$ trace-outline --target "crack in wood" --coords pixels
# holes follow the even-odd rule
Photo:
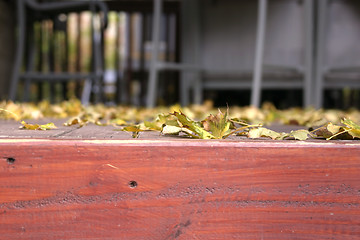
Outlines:
[[[67,130],[57,134],[56,134],[51,137],[55,137],[55,138],[63,136],[70,133],[74,131],[76,129],[69,129],[71,130]]]

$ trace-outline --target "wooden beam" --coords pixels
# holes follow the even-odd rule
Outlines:
[[[171,141],[149,140],[73,140],[0,139],[0,236],[5,239],[201,239],[353,239],[360,235],[360,144],[306,142],[220,141],[177,140]]]

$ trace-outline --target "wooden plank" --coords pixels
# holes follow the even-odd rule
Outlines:
[[[0,139],[0,239],[357,239],[360,234],[360,145],[353,142],[338,143],[250,141],[146,140],[86,140]]]
[[[53,139],[124,139],[132,139],[132,133],[128,132],[120,131],[122,127],[108,126],[99,126],[91,123],[79,129],[79,125],[69,126],[62,126],[68,120],[64,119],[42,119],[40,120],[27,120],[25,121],[31,124],[44,124],[52,122],[59,128],[45,131],[39,131],[20,129],[19,127],[23,125],[18,122],[10,120],[0,120],[0,138],[20,138]],[[148,131],[140,134],[139,138],[144,139],[160,139],[160,132],[152,132]],[[173,139],[173,137],[165,136],[161,136],[162,139]]]
[[[62,126],[68,119],[51,119],[29,120],[25,121],[31,124],[45,124],[52,122],[59,128],[46,131],[36,131],[20,129],[18,128],[22,125],[18,122],[10,120],[0,120],[0,138],[28,138],[51,139],[117,139],[128,140],[132,139],[132,133],[120,131],[122,127],[108,126],[99,126],[90,123],[80,129],[78,125],[70,126]],[[169,136],[160,136],[160,133],[155,131],[150,131],[146,132],[141,132],[138,139],[155,139],[170,140],[179,139],[179,137]],[[268,126],[271,130],[282,132],[289,132],[292,130],[304,129],[304,126],[293,126],[275,125],[273,126]],[[238,136],[232,136],[228,139],[237,140],[245,139]]]

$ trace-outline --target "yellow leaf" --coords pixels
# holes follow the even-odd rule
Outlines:
[[[218,112],[216,116],[215,116],[211,114],[203,121],[202,122],[203,125],[205,130],[211,132],[212,135],[217,139],[221,139],[225,136],[230,132],[230,127],[231,123],[227,118],[227,111],[224,115],[219,109]]]
[[[55,129],[57,128],[53,122],[41,125],[37,124],[29,124],[24,121],[23,121],[21,122],[23,126],[19,127],[22,129],[33,130],[48,130]]]
[[[272,130],[262,127],[258,127],[260,128],[253,128],[249,130],[248,135],[249,138],[256,138],[265,137],[270,138],[274,140],[280,138],[281,136],[281,134]]]
[[[134,138],[138,138],[140,134],[140,132],[144,131],[143,128],[142,130],[140,125],[133,125],[131,126],[127,126],[122,129],[122,131],[132,132],[132,137]]]
[[[298,140],[303,141],[308,139],[309,131],[308,131],[304,129],[299,129],[301,130],[292,131],[289,133],[287,137],[291,137],[295,139],[296,140]]]
[[[360,126],[349,119],[346,119],[342,120],[342,123],[346,125],[348,127],[345,127],[346,131],[354,138],[356,138],[360,139]]]
[[[177,117],[178,121],[181,125],[181,127],[189,129],[191,131],[200,138],[203,139],[214,139],[217,137],[215,137],[210,133],[203,129],[199,123],[194,121],[190,119],[184,114],[181,112],[174,112],[173,115]]]
[[[122,119],[116,118],[117,119],[113,119],[109,122],[112,124],[115,124],[119,126],[122,126],[127,124],[127,122]]]
[[[87,124],[89,122],[86,120],[84,120],[79,117],[76,117],[71,119],[62,125],[67,126],[71,126],[79,124],[79,128],[80,128]]]
[[[345,120],[340,121],[348,127],[354,129],[360,130],[360,126],[353,122],[352,120],[348,119],[343,119]]]

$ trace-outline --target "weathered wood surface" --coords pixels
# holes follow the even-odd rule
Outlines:
[[[60,140],[35,139],[0,139],[0,239],[360,239],[360,145],[355,142],[303,142],[243,141],[153,140]]]
[[[124,139],[132,139],[132,133],[120,131],[121,127],[109,126],[98,126],[93,124],[89,124],[84,127],[80,128],[76,125],[72,126],[62,126],[68,119],[52,119],[30,120],[25,121],[31,124],[44,124],[52,122],[59,128],[48,131],[35,131],[19,129],[21,123],[10,120],[0,120],[0,138],[29,138],[52,139]],[[160,132],[147,132],[141,132],[138,139],[150,139],[173,140],[179,139],[179,137],[169,136],[160,136]],[[293,126],[275,125],[268,128],[278,131],[282,131],[289,132],[293,130],[303,129],[305,127],[299,126]],[[230,140],[240,140],[245,138],[237,137],[229,137]]]

